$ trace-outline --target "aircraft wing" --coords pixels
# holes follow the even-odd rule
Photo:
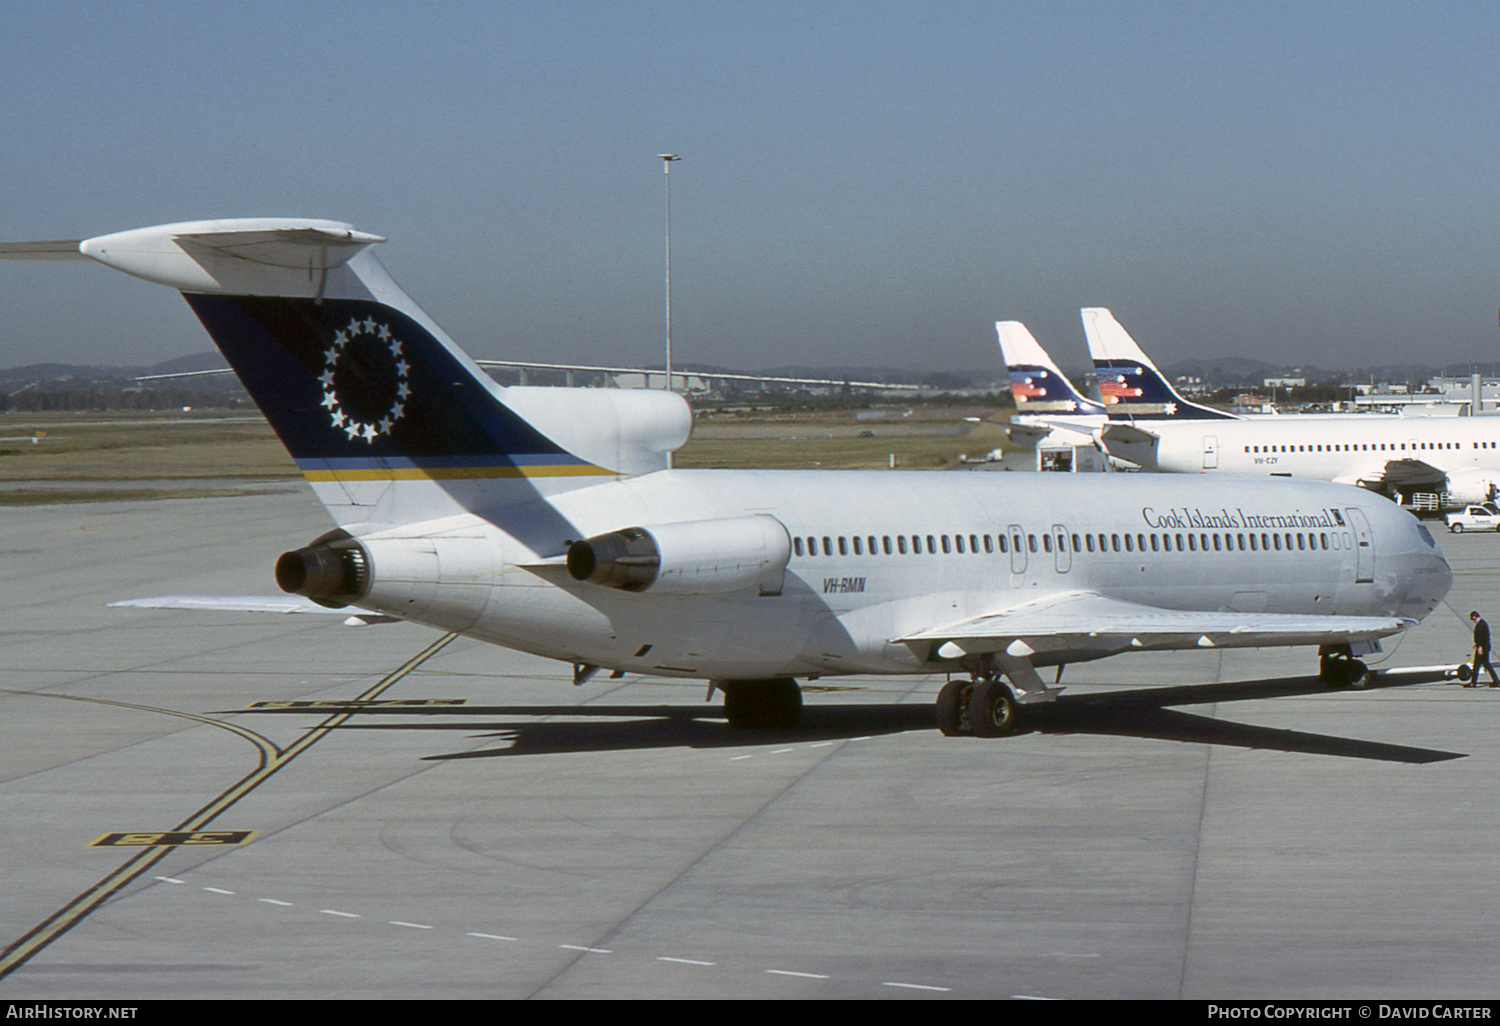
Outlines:
[[[123,607],[221,612],[242,612],[288,614],[337,614],[362,623],[400,622],[398,618],[374,614],[349,607],[333,608],[321,605],[301,595],[247,595],[225,596],[190,595],[169,595],[125,600],[108,603],[108,607]]]
[[[1159,435],[1130,423],[1121,421],[1109,421],[1101,429],[1101,438],[1106,442],[1117,442],[1125,444],[1150,443],[1158,439]]]
[[[1338,483],[1358,484],[1365,487],[1386,486],[1396,490],[1405,490],[1417,485],[1430,485],[1441,488],[1448,479],[1448,473],[1418,459],[1396,459],[1374,464],[1334,479]]]
[[[1329,644],[1392,634],[1418,623],[1410,618],[1240,612],[1234,611],[1200,612],[1164,609],[1102,596],[1091,592],[1074,592],[1034,601],[1010,609],[908,634],[897,641],[934,643],[940,656],[953,659],[965,654],[1002,653],[1018,658],[1045,657],[1044,662],[1081,661],[1127,650],[1166,650],[1231,647],[1262,647]]]

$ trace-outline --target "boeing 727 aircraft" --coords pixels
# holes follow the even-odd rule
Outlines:
[[[711,680],[734,726],[788,725],[802,708],[797,678],[852,674],[955,673],[936,702],[943,732],[995,736],[1015,730],[1025,707],[1057,696],[1036,671],[1135,650],[1318,645],[1331,683],[1361,672],[1354,657],[1424,618],[1447,594],[1451,573],[1428,532],[1406,512],[1367,493],[1334,484],[1166,477],[668,469],[666,455],[687,440],[693,416],[682,398],[667,392],[504,387],[490,379],[390,278],[369,248],[385,240],[336,221],[251,218],[169,224],[61,244],[18,244],[5,255],[85,258],[181,291],[273,426],[337,526],[276,560],[275,576],[282,589],[330,607],[348,606],[572,663],[579,682],[599,669]]]
[[[1214,473],[1292,476],[1354,484],[1402,500],[1417,492],[1448,495],[1445,509],[1491,500],[1500,482],[1500,417],[1418,418],[1371,415],[1291,415],[1242,419],[1189,402],[1171,385],[1106,308],[1082,310],[1086,334],[1110,418],[1099,434],[1106,451],[1148,470],[1192,474]]]

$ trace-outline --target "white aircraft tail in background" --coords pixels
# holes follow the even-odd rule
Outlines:
[[[1238,419],[1234,415],[1192,402],[1181,396],[1144,353],[1109,310],[1104,308],[1084,308],[1080,311],[1106,412],[1111,419],[1171,419],[1194,420]]]
[[[995,324],[1003,359],[1007,366],[1011,390],[1019,413],[1087,415],[1101,415],[1105,413],[1104,404],[1079,392],[1066,377],[1024,324],[1017,321],[1002,321]]]
[[[1007,434],[1018,444],[1035,447],[1045,439],[1052,443],[1098,446],[1094,434],[1106,419],[1103,404],[1080,393],[1061,371],[1023,323],[1016,321],[999,321],[995,326],[1016,409],[1007,426]]]

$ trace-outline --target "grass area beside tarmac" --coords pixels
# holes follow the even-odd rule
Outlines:
[[[0,415],[0,506],[244,494],[224,481],[296,478],[298,470],[266,422],[254,413],[201,411],[173,414],[113,412]],[[786,407],[699,409],[691,440],[673,456],[677,468],[758,468],[885,469],[894,461],[897,469],[939,469],[955,465],[961,456],[978,457],[1005,444],[1003,424],[988,420],[995,408],[985,405],[894,405],[857,410]],[[189,482],[203,480],[201,489]]]
[[[1003,424],[988,421],[996,410],[990,405],[932,405],[914,404],[852,409],[755,408],[697,411],[692,437],[674,456],[675,468],[831,469],[889,469],[893,455],[896,469],[940,469],[958,464],[960,456],[976,458],[1007,444]]]

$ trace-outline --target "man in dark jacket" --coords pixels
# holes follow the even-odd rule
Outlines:
[[[1491,642],[1488,624],[1480,615],[1478,611],[1471,611],[1470,618],[1473,625],[1474,658],[1472,686],[1478,686],[1479,671],[1481,666],[1488,671],[1491,678],[1490,688],[1500,686],[1500,680],[1490,662],[1490,650]]]

